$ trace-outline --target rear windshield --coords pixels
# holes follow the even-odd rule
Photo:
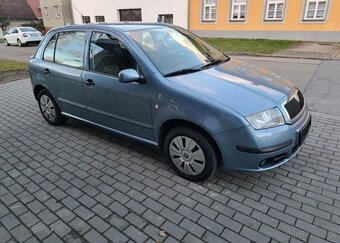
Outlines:
[[[31,27],[20,27],[22,28],[18,28],[23,32],[32,32],[37,31],[37,30]]]

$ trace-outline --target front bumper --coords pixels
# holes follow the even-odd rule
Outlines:
[[[225,133],[218,134],[214,136],[215,140],[218,143],[222,156],[224,170],[265,171],[277,167],[289,161],[299,150],[301,146],[301,140],[308,135],[311,120],[311,116],[306,107],[301,117],[293,124],[287,124],[273,128],[261,130],[256,130],[249,126],[238,129]],[[304,131],[303,137],[301,138],[301,131]]]

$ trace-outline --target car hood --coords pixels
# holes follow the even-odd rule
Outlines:
[[[278,106],[279,102],[288,95],[293,87],[292,83],[284,77],[262,68],[237,60],[231,60],[222,64],[208,69],[193,73],[179,76],[169,77],[167,79],[195,92],[200,94],[224,105],[245,116]]]

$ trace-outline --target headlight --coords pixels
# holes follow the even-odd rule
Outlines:
[[[281,125],[283,125],[285,122],[283,117],[282,114],[278,108],[274,108],[265,111],[250,115],[245,117],[254,129],[262,129],[274,127]]]

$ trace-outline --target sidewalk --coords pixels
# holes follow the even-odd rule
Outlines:
[[[340,43],[310,43],[306,42],[308,43],[303,43],[299,45],[285,49],[283,50],[272,54],[272,56],[283,57],[313,59],[336,60],[340,60]]]

